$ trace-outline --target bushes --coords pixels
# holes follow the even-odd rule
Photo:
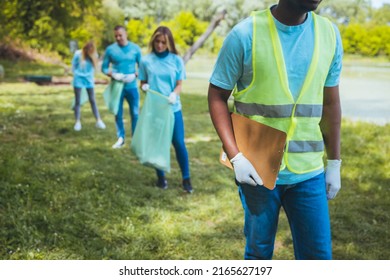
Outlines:
[[[387,55],[390,59],[390,26],[386,25],[382,25],[376,26],[365,24],[352,24],[340,27],[340,30],[345,53],[354,54],[360,54],[360,55],[372,57],[380,55]]]

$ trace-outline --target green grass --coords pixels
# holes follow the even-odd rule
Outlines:
[[[65,69],[61,66],[35,62],[31,62],[22,60],[16,61],[12,61],[0,59],[0,65],[2,65],[5,71],[4,76],[4,81],[9,82],[15,82],[22,81],[25,75],[42,75],[63,76],[65,73]]]
[[[97,100],[101,114],[107,125],[107,130],[99,130],[94,127],[95,122],[88,104],[82,107],[83,129],[79,132],[73,131],[73,113],[70,109],[73,93],[70,86],[39,86],[29,83],[4,83],[0,85],[0,259],[154,259],[158,260],[169,259],[242,259],[245,241],[242,233],[243,221],[243,212],[233,180],[233,173],[218,163],[220,143],[210,121],[205,94],[196,89],[208,86],[203,79],[191,79],[182,97],[187,146],[189,151],[192,179],[195,191],[192,195],[185,194],[180,187],[180,172],[172,150],[172,172],[168,174],[169,188],[164,191],[153,187],[155,173],[153,169],[141,165],[129,149],[129,140],[124,149],[114,150],[110,147],[116,141],[114,119],[105,108],[102,97],[103,87],[97,86]],[[342,132],[342,189],[334,201],[329,202],[330,208],[335,259],[390,259],[390,190],[390,125],[382,126],[344,121]],[[293,259],[292,241],[285,215],[281,212],[274,259]],[[127,107],[125,107],[125,126],[130,127]]]

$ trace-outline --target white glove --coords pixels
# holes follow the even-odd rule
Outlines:
[[[175,92],[171,92],[168,98],[168,102],[171,104],[175,104],[176,103],[177,95]]]
[[[121,73],[112,73],[111,76],[114,80],[121,81],[122,81],[125,75]]]
[[[262,185],[263,185],[263,181],[262,180],[253,166],[247,158],[240,152],[234,157],[230,160],[234,168],[236,179],[239,183],[243,183],[248,184],[253,186]]]
[[[146,83],[142,85],[141,89],[146,92],[147,91],[148,91],[150,87],[149,84]]]
[[[124,83],[130,83],[135,80],[136,76],[135,74],[128,74],[124,75],[124,76],[122,80]]]
[[[330,200],[334,199],[336,196],[341,187],[341,179],[340,174],[341,160],[327,160],[327,165],[325,173],[325,177],[327,193],[327,199]]]

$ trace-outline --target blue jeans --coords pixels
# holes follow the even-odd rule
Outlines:
[[[244,185],[239,186],[239,192],[245,215],[244,233],[246,238],[245,259],[272,259],[280,209],[282,206],[288,219],[292,235],[295,259],[310,259],[323,260],[332,258],[332,252],[330,222],[324,173],[321,173],[313,178],[293,185],[277,185],[272,191],[263,187],[255,187],[248,185]]]
[[[115,117],[117,131],[117,135],[118,139],[120,137],[125,138],[125,130],[123,122],[123,106],[124,100],[126,100],[129,106],[130,115],[131,119],[131,126],[132,134],[133,134],[138,120],[139,110],[139,96],[138,89],[136,88],[126,88],[126,86],[125,86],[122,91],[120,100],[119,105],[118,113]]]
[[[175,149],[176,157],[179,164],[182,174],[182,179],[186,179],[190,178],[189,163],[188,152],[185,144],[184,123],[182,113],[182,111],[178,111],[174,113],[175,122],[174,120],[174,128],[173,132],[172,143]],[[164,171],[156,169],[157,175],[160,179],[165,176]]]

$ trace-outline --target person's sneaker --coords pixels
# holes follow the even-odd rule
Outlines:
[[[96,123],[96,127],[100,129],[105,129],[106,127],[106,126],[102,120],[98,120]]]
[[[189,179],[184,179],[183,182],[183,187],[184,191],[185,191],[191,194],[192,192],[193,194],[193,190],[190,179],[188,178]]]
[[[74,126],[74,130],[76,131],[80,131],[82,127],[82,126],[80,121],[76,121],[75,125]]]
[[[112,147],[112,148],[117,149],[121,148],[122,146],[123,148],[124,142],[124,138],[120,137],[119,137],[117,141]]]
[[[168,188],[168,184],[166,179],[165,178],[165,177],[161,178],[158,178],[157,183],[156,181],[156,186],[159,188],[164,189],[164,190]]]

